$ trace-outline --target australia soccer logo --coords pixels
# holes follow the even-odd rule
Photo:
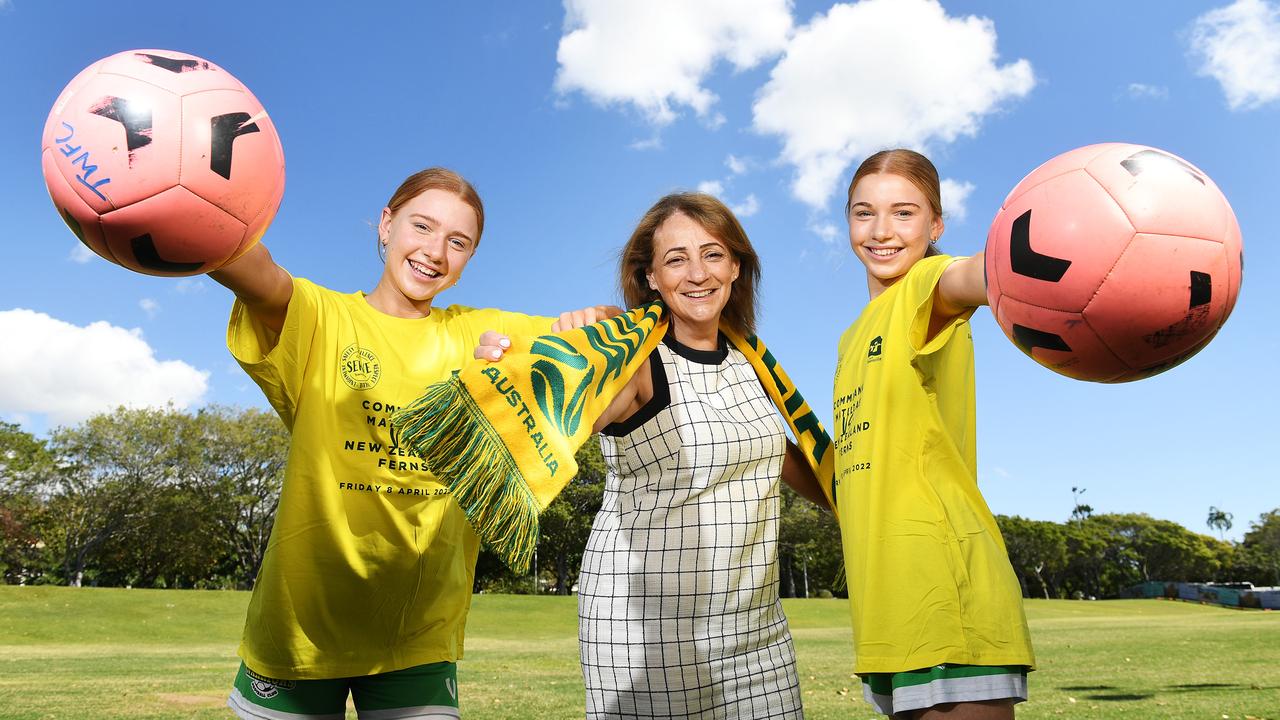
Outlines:
[[[353,389],[362,391],[370,389],[376,386],[380,378],[380,363],[378,357],[370,349],[353,344],[343,350],[340,359],[339,369],[344,382]]]

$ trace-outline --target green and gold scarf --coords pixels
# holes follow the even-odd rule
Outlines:
[[[530,339],[511,338],[512,345],[500,362],[472,361],[447,380],[429,386],[422,397],[394,414],[391,421],[400,443],[422,459],[433,474],[447,485],[482,541],[515,571],[525,572],[538,541],[538,516],[577,472],[574,453],[590,436],[594,423],[656,347],[670,326],[659,301],[579,329]],[[835,508],[831,440],[806,402],[758,336],[745,337],[722,327],[730,342],[750,361],[767,393],[781,412],[820,483],[829,505]]]

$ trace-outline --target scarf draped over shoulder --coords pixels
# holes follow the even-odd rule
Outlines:
[[[661,303],[655,302],[578,329],[530,338],[511,338],[512,345],[500,361],[473,360],[444,381],[430,385],[419,399],[395,413],[391,422],[400,444],[422,459],[435,476],[447,485],[481,540],[516,572],[526,572],[538,540],[539,515],[577,473],[575,451],[590,438],[594,423],[658,345],[671,324]],[[795,439],[818,480],[830,507],[835,508],[833,451],[828,434],[780,365],[757,336],[746,337],[722,326],[725,336],[750,362],[765,390],[786,420]]]

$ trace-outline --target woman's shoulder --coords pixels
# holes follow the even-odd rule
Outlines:
[[[908,272],[911,273],[927,273],[940,271],[953,262],[963,258],[960,256],[955,256],[943,253],[927,256],[919,260]]]
[[[942,274],[948,266],[964,257],[945,254],[938,254],[925,257],[915,263],[908,271],[903,279],[908,287],[915,285],[925,285],[931,288],[936,285]],[[897,283],[902,286],[905,283]]]
[[[943,254],[939,254],[925,257],[918,261],[896,282],[864,307],[859,319],[870,314],[877,308],[884,308],[883,312],[887,312],[896,315],[905,314],[913,316],[923,300],[932,296],[945,270],[954,262],[964,258]]]
[[[461,318],[465,318],[500,317],[503,312],[496,308],[476,308],[469,306],[458,304],[452,304],[442,308],[432,308],[432,314],[443,320],[455,320]]]
[[[437,315],[439,319],[448,321],[461,320],[491,322],[506,319],[526,319],[533,316],[523,313],[492,307],[484,307],[480,308],[458,304],[452,304],[442,308],[434,308],[432,314]]]
[[[316,302],[333,302],[337,303],[350,302],[356,299],[363,301],[366,294],[362,291],[339,291],[304,277],[296,276],[291,276],[293,284],[293,293]]]
[[[321,316],[327,314],[317,309],[323,305],[334,307],[339,307],[349,302],[349,298],[360,296],[360,293],[345,293],[334,290],[304,277],[292,276],[292,294],[289,302],[291,310],[301,307],[309,307],[314,312]]]

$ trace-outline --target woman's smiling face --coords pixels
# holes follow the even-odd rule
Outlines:
[[[652,262],[647,276],[650,287],[658,292],[676,320],[677,327],[681,324],[713,333],[719,324],[720,316],[730,297],[732,285],[739,275],[739,264],[723,242],[709,233],[697,222],[685,214],[677,212],[664,221],[654,233]]]

